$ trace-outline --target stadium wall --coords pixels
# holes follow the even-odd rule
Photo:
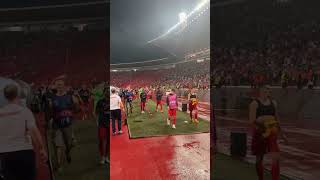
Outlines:
[[[313,90],[305,89],[299,90],[295,88],[289,88],[286,90],[275,86],[272,90],[272,98],[276,100],[278,105],[278,109],[280,117],[284,118],[289,123],[295,123],[299,124],[303,126],[315,126],[320,127],[320,112],[317,107],[320,107],[320,90],[318,89]],[[249,87],[225,87],[227,88],[214,89],[213,94],[214,105],[215,109],[234,109],[242,111],[240,112],[248,113],[249,104],[252,100],[256,91],[254,91]]]
[[[198,90],[197,93],[199,100],[199,101],[204,102],[205,102],[209,103],[210,101],[210,90]],[[176,93],[178,94],[176,95],[183,98],[187,98],[188,96],[189,91],[186,89],[179,89]]]

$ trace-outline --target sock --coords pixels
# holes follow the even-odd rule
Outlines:
[[[175,126],[176,122],[176,117],[174,117],[173,119],[173,123]]]
[[[272,176],[272,180],[279,180],[280,172],[279,162],[277,161],[278,162],[274,162],[273,161],[271,170]]]
[[[264,168],[262,162],[258,162],[260,163],[256,163],[256,171],[259,178],[259,180],[263,180],[264,178]]]

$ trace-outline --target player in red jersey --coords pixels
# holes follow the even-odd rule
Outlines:
[[[256,156],[256,170],[259,180],[263,180],[264,173],[263,160],[265,153],[271,153],[272,161],[272,166],[271,170],[272,176],[272,180],[279,180],[280,174],[280,168],[279,164],[280,152],[277,140],[279,135],[282,135],[283,139],[287,141],[285,136],[280,130],[279,122],[279,118],[277,112],[277,103],[270,98],[270,89],[266,86],[260,87],[260,93],[258,98],[252,101],[250,105],[249,114],[250,123],[253,127],[252,149],[252,153]]]

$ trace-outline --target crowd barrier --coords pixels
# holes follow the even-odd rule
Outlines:
[[[290,121],[295,123],[299,123],[304,125],[308,124],[310,126],[316,126],[320,127],[320,112],[317,107],[320,107],[320,89],[303,89],[299,90],[295,88],[284,89],[277,87],[271,87],[271,95],[273,99],[277,102],[278,106],[278,112],[280,116]],[[225,87],[218,89],[214,89],[212,94],[213,96],[214,107],[217,109],[236,109],[243,112],[248,112],[249,105],[251,101],[255,98],[254,95],[257,90],[253,90],[252,88],[243,86],[244,87]]]
[[[197,95],[200,102],[203,102],[210,103],[210,90],[206,89],[200,89],[197,91]],[[187,99],[189,92],[189,90],[187,89],[180,89],[176,92],[177,94],[177,96]]]

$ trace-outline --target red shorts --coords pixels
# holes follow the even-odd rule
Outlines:
[[[90,112],[94,112],[94,102],[90,100],[88,106],[88,111]]]
[[[189,103],[189,111],[197,110],[197,105],[192,105],[192,103]]]
[[[277,134],[272,134],[266,138],[265,139],[259,131],[255,128],[253,131],[253,135],[252,139],[251,150],[253,155],[263,155],[269,152],[280,152],[279,147],[277,140],[278,138]]]
[[[140,102],[140,106],[146,107],[144,106],[146,106],[146,102]]]
[[[162,104],[162,101],[161,100],[157,100],[157,105],[160,104]]]
[[[169,116],[176,116],[176,111],[178,110],[174,109],[169,109],[168,112]]]
[[[82,103],[81,106],[82,111],[88,111],[89,109],[89,102],[85,103]]]
[[[98,134],[100,140],[107,139],[107,135],[108,131],[107,128],[103,127],[99,127]]]

